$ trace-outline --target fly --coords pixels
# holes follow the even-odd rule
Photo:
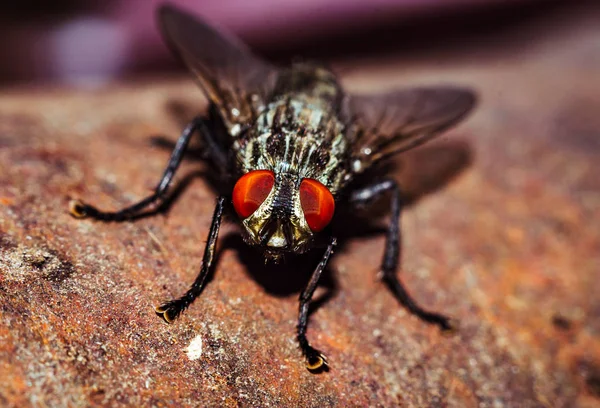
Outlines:
[[[77,218],[87,217],[103,221],[127,221],[148,208],[162,203],[193,134],[199,133],[207,156],[207,160],[228,187],[228,193],[219,197],[214,212],[200,271],[194,282],[185,294],[156,308],[156,312],[167,322],[172,323],[201,293],[214,260],[217,240],[223,213],[233,208],[246,243],[263,251],[266,258],[277,262],[287,253],[303,253],[314,248],[325,248],[322,257],[300,297],[297,338],[308,369],[313,372],[328,369],[326,356],[311,345],[306,336],[309,304],[322,274],[336,246],[336,239],[331,223],[338,207],[354,208],[366,206],[379,196],[388,195],[391,201],[391,220],[387,230],[385,249],[381,268],[384,281],[399,301],[416,316],[445,330],[453,328],[452,320],[441,314],[425,310],[412,299],[396,275],[399,259],[399,220],[404,198],[396,181],[384,176],[361,184],[356,178],[398,154],[425,143],[463,118],[475,105],[475,94],[469,90],[453,87],[418,88],[392,91],[377,95],[346,94],[335,75],[323,66],[302,62],[283,68],[278,68],[256,57],[238,40],[170,5],[159,8],[158,15],[163,35],[175,54],[179,56],[191,71],[210,103],[208,117],[196,117],[183,131],[176,144],[163,175],[153,194],[134,204],[117,212],[106,212],[79,201],[71,202],[70,213]]]

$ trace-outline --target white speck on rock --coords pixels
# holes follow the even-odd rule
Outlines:
[[[202,346],[203,344],[201,335],[196,335],[198,336],[194,337],[188,346],[185,350],[187,355],[190,360],[196,360],[201,357],[202,353]]]

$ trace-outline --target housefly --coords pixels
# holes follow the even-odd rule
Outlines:
[[[196,117],[183,131],[176,144],[163,175],[153,194],[135,204],[116,212],[106,212],[79,201],[72,201],[70,209],[72,216],[107,221],[123,221],[133,218],[145,209],[162,204],[194,132],[200,135],[208,162],[227,185],[227,194],[219,196],[214,212],[200,271],[194,282],[185,294],[156,308],[156,312],[167,322],[173,322],[201,293],[214,260],[216,245],[223,213],[232,207],[241,226],[244,242],[263,251],[267,259],[278,261],[287,253],[302,254],[312,249],[325,248],[322,256],[300,298],[297,331],[297,339],[309,370],[320,371],[328,368],[326,357],[310,344],[306,336],[309,303],[337,242],[331,223],[337,209],[363,207],[384,194],[391,199],[391,219],[388,227],[381,271],[384,281],[399,301],[412,313],[444,330],[452,329],[452,320],[443,315],[425,310],[411,298],[396,275],[399,259],[399,220],[403,197],[397,182],[385,176],[360,182],[364,173],[378,167],[394,156],[425,143],[463,118],[475,105],[475,96],[470,90],[453,87],[418,88],[392,91],[377,95],[345,93],[335,75],[324,66],[299,61],[285,68],[278,68],[256,57],[239,40],[168,4],[159,9],[158,16],[163,35],[174,52],[187,65],[210,103],[207,118]]]

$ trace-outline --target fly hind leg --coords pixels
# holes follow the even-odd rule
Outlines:
[[[357,206],[363,206],[369,204],[376,198],[385,193],[391,193],[391,218],[386,237],[385,250],[381,268],[384,281],[398,301],[412,313],[425,322],[437,325],[443,330],[447,331],[455,329],[457,324],[455,320],[444,315],[426,310],[419,305],[409,294],[400,280],[397,275],[397,269],[399,264],[400,242],[400,214],[402,206],[401,192],[395,180],[387,179],[353,192],[350,198],[351,203]]]

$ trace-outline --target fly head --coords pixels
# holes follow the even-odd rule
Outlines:
[[[302,253],[309,249],[313,243],[316,234],[324,229],[330,223],[335,207],[333,196],[326,187],[314,179],[304,178],[290,172],[276,172],[269,170],[253,170],[242,176],[237,182],[233,191],[233,206],[241,221],[245,241],[249,244],[263,248],[268,259],[278,262],[284,254],[289,252]]]

